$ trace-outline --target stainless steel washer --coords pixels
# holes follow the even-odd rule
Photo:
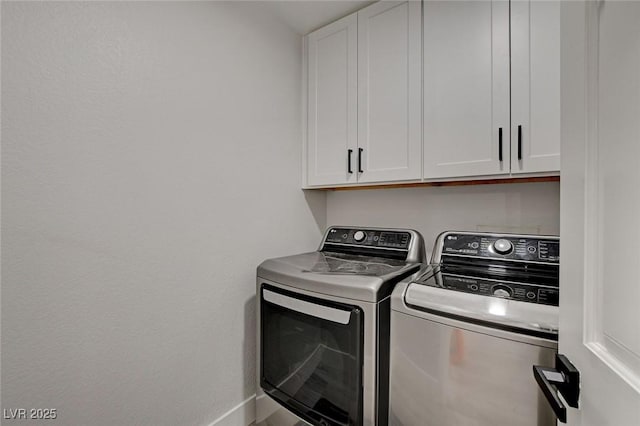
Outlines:
[[[553,366],[557,350],[559,277],[559,239],[551,236],[504,235],[460,232],[444,232],[437,240],[431,264],[397,285],[392,295],[390,375],[390,424],[410,426],[550,426],[556,424],[555,417],[533,378],[532,365]]]
[[[286,426],[303,424],[322,425],[386,425],[388,417],[388,380],[390,295],[394,285],[417,270],[425,258],[423,238],[413,230],[333,227],[326,231],[318,251],[269,260],[262,263],[257,272],[258,320],[258,383],[256,420],[258,425]]]

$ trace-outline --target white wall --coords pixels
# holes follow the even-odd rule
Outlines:
[[[45,423],[67,425],[206,425],[255,392],[255,267],[263,258],[315,249],[325,224],[324,193],[304,194],[300,189],[300,115],[301,37],[253,3],[135,2],[2,2],[2,408],[57,408],[58,420]]]
[[[342,191],[329,192],[327,196],[327,224],[332,225],[349,225],[395,227],[406,227],[415,229],[423,234],[429,253],[438,234],[446,230],[472,230],[559,235],[559,182],[550,183],[529,183],[395,189],[377,190]]]

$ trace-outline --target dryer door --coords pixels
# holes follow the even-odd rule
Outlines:
[[[261,288],[261,379],[260,383],[265,392],[297,415],[313,424],[326,425],[362,425],[363,311],[358,307],[301,295],[264,284]]]

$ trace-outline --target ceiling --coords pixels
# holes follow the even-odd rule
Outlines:
[[[261,1],[260,4],[280,19],[283,23],[291,28],[299,34],[304,35],[329,23],[358,10],[367,5],[373,3],[372,1],[330,0],[290,0],[286,1],[282,0]]]

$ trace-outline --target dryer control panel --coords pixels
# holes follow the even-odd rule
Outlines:
[[[325,251],[386,258],[401,259],[411,263],[426,263],[426,253],[422,236],[417,231],[409,229],[385,228],[363,228],[335,226],[328,228],[318,251]]]
[[[411,241],[411,233],[400,231],[369,229],[343,228],[331,228],[328,233],[326,239],[326,243],[333,243],[354,245],[361,246],[376,247],[407,250]]]

